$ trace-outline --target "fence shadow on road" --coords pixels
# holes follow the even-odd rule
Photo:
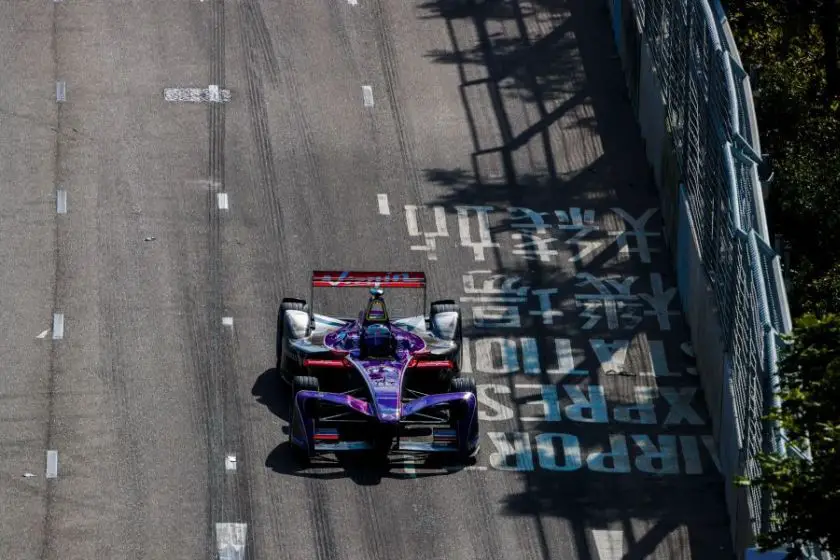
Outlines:
[[[461,95],[472,140],[471,169],[426,169],[426,183],[441,186],[441,195],[431,202],[453,212],[456,205],[494,205],[502,208],[527,207],[539,211],[576,207],[607,211],[618,206],[635,216],[659,204],[627,92],[603,0],[492,0],[478,1],[434,0],[420,5],[421,18],[440,18],[448,29],[451,44],[426,54],[432,62],[458,66]],[[531,470],[515,473],[523,479],[523,491],[508,495],[503,503],[503,514],[532,517],[539,530],[543,557],[552,557],[549,547],[554,518],[563,518],[572,528],[573,547],[581,560],[600,560],[586,533],[592,528],[621,529],[627,542],[623,560],[658,557],[732,558],[721,477],[707,459],[704,472],[671,476],[636,472],[619,475],[594,472],[586,469]],[[629,433],[647,436],[706,436],[709,426],[678,426],[525,422],[524,402],[513,399],[514,415],[506,429],[521,432],[569,432],[590,448],[611,449],[610,435]],[[664,243],[652,265],[617,259],[618,248],[614,244],[583,265],[575,264],[576,271],[615,276],[660,274],[667,286],[677,285]],[[573,293],[574,273],[532,259],[519,268],[503,265],[507,261],[496,246],[493,273],[522,276],[532,286],[559,288],[560,293]],[[585,377],[532,376],[523,381],[558,386],[564,384],[613,386],[624,396],[641,383],[674,387],[673,379],[644,379],[599,373],[599,364],[584,363],[580,366],[592,373]],[[579,345],[588,344],[588,334],[564,319],[560,324],[545,326],[538,320],[511,331],[493,330],[494,337],[570,338]],[[573,128],[583,137],[595,136],[601,153],[588,159],[575,152]],[[689,339],[683,318],[678,319],[665,343],[677,347]],[[539,117],[528,120],[523,129],[516,132],[510,110]],[[502,375],[489,382],[507,385],[511,395],[515,395],[514,376]],[[693,405],[708,419],[701,390],[693,378],[697,391]],[[500,236],[511,230],[509,222],[494,222],[491,232]],[[648,332],[642,326],[620,337],[647,339]],[[606,398],[608,411],[633,402]],[[492,123],[482,122],[478,116],[487,106],[492,107]],[[486,331],[474,328],[464,334],[474,339],[488,336]],[[632,463],[642,452],[630,443],[629,457]],[[659,232],[662,222],[657,214],[648,229]],[[667,414],[667,403],[656,402],[658,417]],[[543,158],[544,165],[529,164],[536,152]],[[550,363],[544,349],[540,348],[540,363]],[[475,102],[477,90],[481,90],[484,102]]]

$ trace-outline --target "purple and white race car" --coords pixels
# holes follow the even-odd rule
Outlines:
[[[390,316],[384,297],[384,288],[415,288],[423,290],[423,309],[426,304],[426,276],[420,272],[378,273],[374,272],[316,271],[312,277],[310,302],[316,288],[368,288],[371,296],[357,318],[337,318],[313,313],[304,300],[285,298],[280,306],[277,323],[277,371],[292,387],[289,443],[305,463],[316,454],[368,449],[386,456],[392,451],[424,453],[448,453],[470,463],[480,449],[475,379],[460,376],[462,341],[460,308],[453,300],[442,300],[431,303],[429,315],[395,318]]]

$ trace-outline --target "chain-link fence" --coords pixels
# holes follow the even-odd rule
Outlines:
[[[757,475],[756,455],[762,450],[786,453],[783,434],[762,419],[777,399],[776,359],[782,344],[780,335],[791,331],[791,321],[778,258],[770,244],[759,175],[760,149],[749,81],[717,0],[607,0],[617,45],[662,200],[665,229],[676,258],[681,293],[688,318],[699,364],[708,366],[701,372],[715,426],[736,548],[740,554],[770,522],[770,500],[757,488],[734,490],[733,480],[740,475]]]

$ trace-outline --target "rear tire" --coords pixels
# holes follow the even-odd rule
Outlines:
[[[308,307],[306,301],[292,298],[284,298],[278,310],[276,334],[276,368],[283,378],[288,379],[285,370],[287,365],[283,361],[283,356],[285,341],[285,324],[284,317],[286,311],[301,311],[308,312]]]
[[[454,338],[454,342],[458,345],[457,351],[452,355],[452,359],[456,366],[453,372],[447,375],[441,375],[440,379],[445,382],[448,379],[457,378],[460,374],[460,369],[462,361],[463,343],[460,305],[453,300],[437,300],[430,305],[430,323],[434,321],[435,315],[445,312],[458,312],[458,322]]]
[[[460,305],[453,300],[439,300],[432,303],[430,307],[430,316],[433,316],[439,313],[444,312],[460,312]]]

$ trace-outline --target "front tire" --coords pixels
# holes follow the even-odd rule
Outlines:
[[[465,392],[473,394],[477,398],[477,390],[475,378],[470,377],[459,377],[451,380],[450,392]],[[468,407],[462,403],[454,403],[451,410],[451,422],[452,428],[457,429],[458,422],[460,421],[470,412]],[[458,451],[460,460],[468,464],[474,464],[479,450],[479,445]],[[478,414],[476,409],[470,423],[468,429],[468,438],[472,439],[477,437],[479,432],[478,419]]]
[[[308,451],[293,443],[292,439],[293,429],[293,424],[298,418],[298,412],[295,403],[296,395],[301,391],[319,391],[319,382],[317,378],[310,376],[297,376],[293,378],[292,387],[291,414],[290,420],[290,424],[288,432],[289,444],[296,458],[301,465],[308,466],[310,462],[310,457]],[[318,411],[317,402],[310,402],[309,407],[308,414],[312,415],[317,423],[317,413]]]
[[[450,392],[468,392],[477,395],[477,385],[475,379],[471,377],[459,377],[452,380],[450,386]]]
[[[319,381],[316,377],[310,376],[294,376],[293,383],[292,399],[294,399],[299,392],[304,390],[309,391],[319,392]],[[317,407],[317,403],[312,403],[310,412],[315,414]]]

